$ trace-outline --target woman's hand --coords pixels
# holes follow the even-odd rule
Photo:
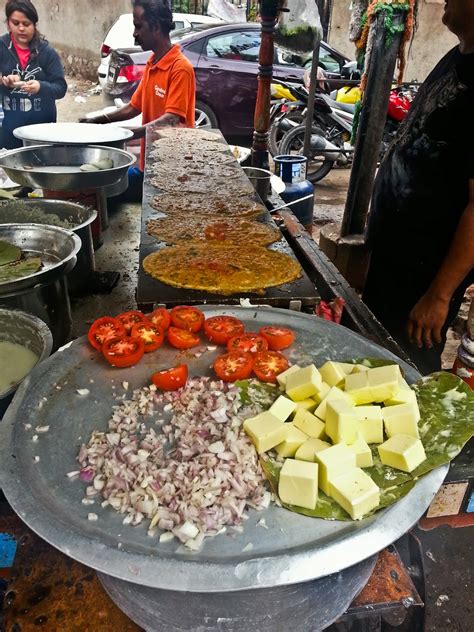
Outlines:
[[[448,315],[450,301],[443,297],[437,296],[429,290],[418,302],[413,308],[410,313],[407,326],[407,330],[410,341],[420,348],[425,347],[430,348],[436,343],[442,343],[441,331]]]
[[[22,90],[31,96],[37,94],[40,90],[40,82],[36,80],[31,80],[26,82],[22,88]]]
[[[12,89],[16,86],[14,84],[18,83],[20,80],[19,76],[14,74],[9,74],[11,75],[2,76],[2,82],[4,86],[10,89]]]

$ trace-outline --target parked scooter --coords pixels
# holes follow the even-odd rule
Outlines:
[[[328,95],[320,91],[316,93],[314,108],[314,123],[311,144],[312,155],[308,167],[307,177],[313,183],[319,181],[327,175],[336,163],[342,165],[351,160],[354,149],[350,142],[352,135],[355,111],[355,104],[347,103],[337,99],[337,93]],[[401,122],[407,114],[417,88],[411,85],[410,87],[394,88],[391,92],[383,141],[381,148],[381,159],[396,133]],[[304,143],[305,127],[304,121],[298,125],[291,121],[285,121],[283,116],[275,120],[275,125],[279,125],[282,132],[277,148],[278,152],[283,154],[302,153]],[[305,114],[307,103],[307,90],[305,96],[300,89],[297,96],[303,104]],[[272,133],[277,136],[275,129]]]

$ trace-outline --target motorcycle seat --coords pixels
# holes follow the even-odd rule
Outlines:
[[[355,105],[353,104],[344,103],[339,101],[333,101],[332,106],[338,108],[343,111],[354,114],[355,110]]]

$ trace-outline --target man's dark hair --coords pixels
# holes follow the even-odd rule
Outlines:
[[[132,7],[142,7],[144,12],[144,19],[153,30],[159,27],[163,34],[168,35],[170,31],[174,30],[175,26],[173,19],[172,11],[167,0],[132,0]]]

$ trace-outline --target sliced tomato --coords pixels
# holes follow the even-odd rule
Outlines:
[[[161,327],[165,331],[168,329],[171,323],[171,318],[169,313],[164,306],[156,309],[152,312],[146,315],[148,320],[155,325]]]
[[[154,373],[151,378],[152,382],[159,388],[162,390],[171,391],[177,390],[181,388],[186,384],[188,376],[188,367],[184,363],[176,367]]]
[[[249,353],[254,353],[268,350],[268,343],[265,338],[256,333],[251,332],[247,332],[240,335],[234,336],[228,341],[227,346],[228,351],[240,350]]]
[[[127,334],[130,335],[131,330],[134,324],[147,321],[145,315],[141,312],[137,310],[130,310],[119,315],[117,318],[123,325]]]
[[[171,312],[171,323],[174,327],[186,330],[195,333],[201,329],[204,323],[205,319],[203,312],[194,307],[188,306],[175,306]]]
[[[115,337],[107,338],[104,343],[102,348],[102,352],[106,360],[113,366],[121,368],[133,366],[138,363],[143,356],[145,351],[145,346],[143,340],[138,337],[134,338],[124,335]]]
[[[131,337],[139,337],[143,340],[145,347],[145,354],[157,350],[163,343],[165,334],[163,329],[150,323],[143,323],[136,323],[131,330]]]
[[[237,380],[245,379],[250,376],[252,371],[253,359],[250,354],[240,351],[233,351],[220,356],[215,361],[213,366],[216,374],[220,379],[226,382],[234,382]]]
[[[105,340],[110,337],[115,336],[119,336],[125,334],[125,330],[122,324],[115,318],[107,316],[104,316],[94,321],[88,331],[88,339],[90,344],[96,349],[100,351]]]
[[[188,349],[196,346],[200,343],[200,339],[198,335],[189,331],[171,326],[168,330],[168,342],[174,347],[178,349]]]
[[[224,316],[216,316],[208,318],[204,323],[204,332],[206,336],[210,341],[220,345],[225,345],[231,337],[235,336],[244,332],[244,324],[238,318],[222,315]]]
[[[293,331],[284,327],[265,326],[260,329],[259,333],[267,340],[270,350],[282,350],[292,345],[295,339],[295,335]]]
[[[287,359],[282,354],[277,351],[265,351],[254,354],[253,371],[259,380],[266,382],[276,383],[276,376],[290,367]]]

